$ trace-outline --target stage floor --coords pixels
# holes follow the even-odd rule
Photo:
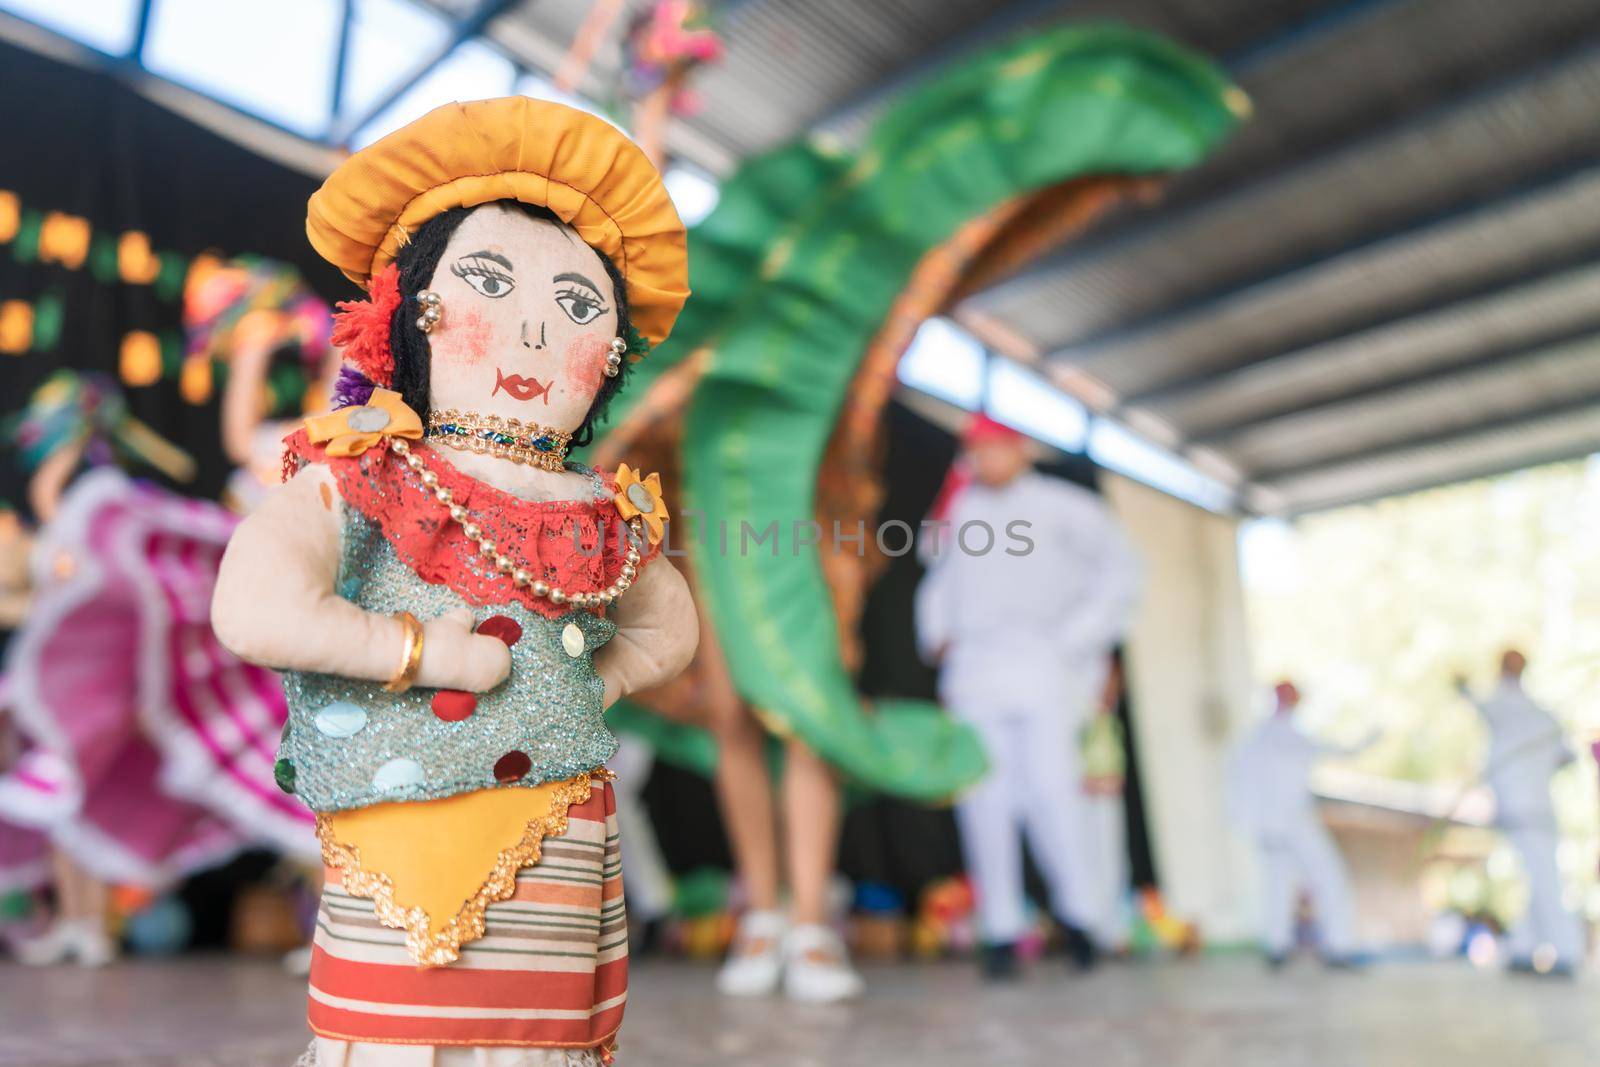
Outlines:
[[[713,995],[709,967],[657,962],[636,967],[619,1063],[624,1067],[905,1067],[1069,1065],[1191,1067],[1485,1067],[1527,1063],[1563,1067],[1600,1062],[1600,1020],[1592,983],[1547,982],[1472,970],[1464,964],[1390,964],[1363,975],[1327,973],[1308,963],[1273,977],[1245,958],[1149,965],[1111,965],[1088,977],[1071,977],[1058,966],[1038,966],[1027,980],[1011,987],[986,987],[961,965],[869,967],[872,994],[860,1004],[836,1007],[796,1007],[777,1001],[732,1004]],[[305,1046],[302,983],[268,963],[212,958],[155,963],[123,963],[102,972],[31,970],[0,963],[0,1065],[7,1067],[287,1067]]]

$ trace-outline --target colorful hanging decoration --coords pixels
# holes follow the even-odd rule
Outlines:
[[[209,252],[191,256],[155,248],[142,230],[101,230],[80,215],[26,205],[14,190],[0,188],[0,250],[8,251],[15,262],[84,271],[102,285],[149,286],[150,294],[164,305],[184,300],[184,320],[198,319],[203,331],[230,331],[254,310],[277,299],[288,316],[286,336],[302,339],[306,361],[328,346],[328,312],[309,290],[276,272],[291,272],[290,267],[250,258],[226,263]],[[204,403],[211,398],[212,360],[185,357],[183,335],[173,328],[156,332],[137,327],[127,333],[118,350],[118,374],[126,386],[145,387],[163,379],[179,379],[179,391],[191,403]],[[41,293],[26,299],[0,294],[0,355],[49,355],[60,344],[68,307],[62,286],[51,286]],[[246,294],[246,306],[207,325],[205,318],[227,302],[228,287],[210,288],[214,275],[241,264],[255,264],[245,272],[256,276],[249,283],[236,283],[232,294]],[[286,375],[272,389],[275,398],[298,397]]]
[[[638,143],[658,166],[662,160],[664,125],[671,115],[693,115],[701,103],[688,87],[688,78],[697,67],[720,60],[724,46],[702,5],[691,0],[659,0],[634,19],[623,42],[623,89],[636,103],[633,133]]]
[[[572,45],[553,78],[554,85],[561,93],[574,93],[588,71],[597,50],[609,34],[613,25],[625,8],[624,0],[596,0],[575,36]]]
[[[682,80],[698,66],[720,60],[723,52],[722,41],[701,5],[691,0],[658,0],[657,4],[634,19],[624,43],[625,69],[628,91],[637,98],[647,96],[668,84],[681,93],[673,101],[674,113],[687,114],[698,102],[682,91]]]

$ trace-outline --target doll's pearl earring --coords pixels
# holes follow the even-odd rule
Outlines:
[[[422,313],[416,321],[417,328],[425,334],[430,333],[442,318],[441,299],[438,293],[430,290],[424,290],[417,293],[416,300],[422,308]]]
[[[604,372],[607,377],[615,377],[619,374],[623,358],[627,350],[627,343],[625,339],[618,337],[613,339],[610,346],[610,352],[606,358],[606,364]]]

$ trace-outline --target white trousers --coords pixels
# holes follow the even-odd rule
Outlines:
[[[981,936],[992,944],[1017,941],[1027,927],[1023,878],[1022,834],[1046,882],[1053,915],[1095,934],[1105,920],[1104,879],[1096,877],[1094,845],[1086,795],[1082,792],[1075,725],[1080,720],[1057,701],[1041,708],[954,706],[958,714],[978,731],[991,764],[989,776],[957,800],[956,813],[967,870],[974,883]]]
[[[1550,945],[1555,949],[1558,963],[1576,967],[1582,962],[1584,955],[1584,935],[1578,918],[1566,909],[1562,899],[1562,887],[1557,861],[1558,834],[1551,816],[1546,819],[1531,819],[1518,825],[1508,826],[1505,831],[1521,856],[1529,883],[1530,896],[1526,916],[1509,932],[1508,945],[1513,959],[1528,960],[1539,946]]]
[[[674,903],[672,877],[663,857],[641,794],[654,763],[655,753],[650,744],[635,736],[623,735],[618,738],[618,749],[607,765],[617,776],[613,786],[619,830],[624,845],[621,851],[622,879],[626,887],[629,915],[637,920],[646,922],[662,918],[670,913]]]
[[[1356,949],[1354,910],[1348,878],[1341,855],[1326,827],[1314,815],[1304,818],[1294,830],[1262,839],[1261,868],[1263,883],[1263,942],[1270,955],[1285,955],[1293,945],[1297,901],[1302,888],[1310,895],[1323,953],[1332,956],[1348,955]]]
[[[1124,804],[1122,795],[1094,795],[1085,798],[1090,848],[1093,858],[1088,875],[1098,882],[1093,900],[1100,910],[1090,929],[1097,943],[1108,950],[1125,944],[1130,936],[1130,912],[1127,901],[1130,876]]]

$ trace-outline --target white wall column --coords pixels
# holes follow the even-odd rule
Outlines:
[[[1253,855],[1226,818],[1223,798],[1228,751],[1249,725],[1252,688],[1242,587],[1239,574],[1236,520],[1210,513],[1123,477],[1106,474],[1103,491],[1144,558],[1144,591],[1126,655],[1133,725],[1152,847],[1166,905],[1176,917],[1197,922],[1208,945],[1252,939],[1256,928],[1257,879]]]

